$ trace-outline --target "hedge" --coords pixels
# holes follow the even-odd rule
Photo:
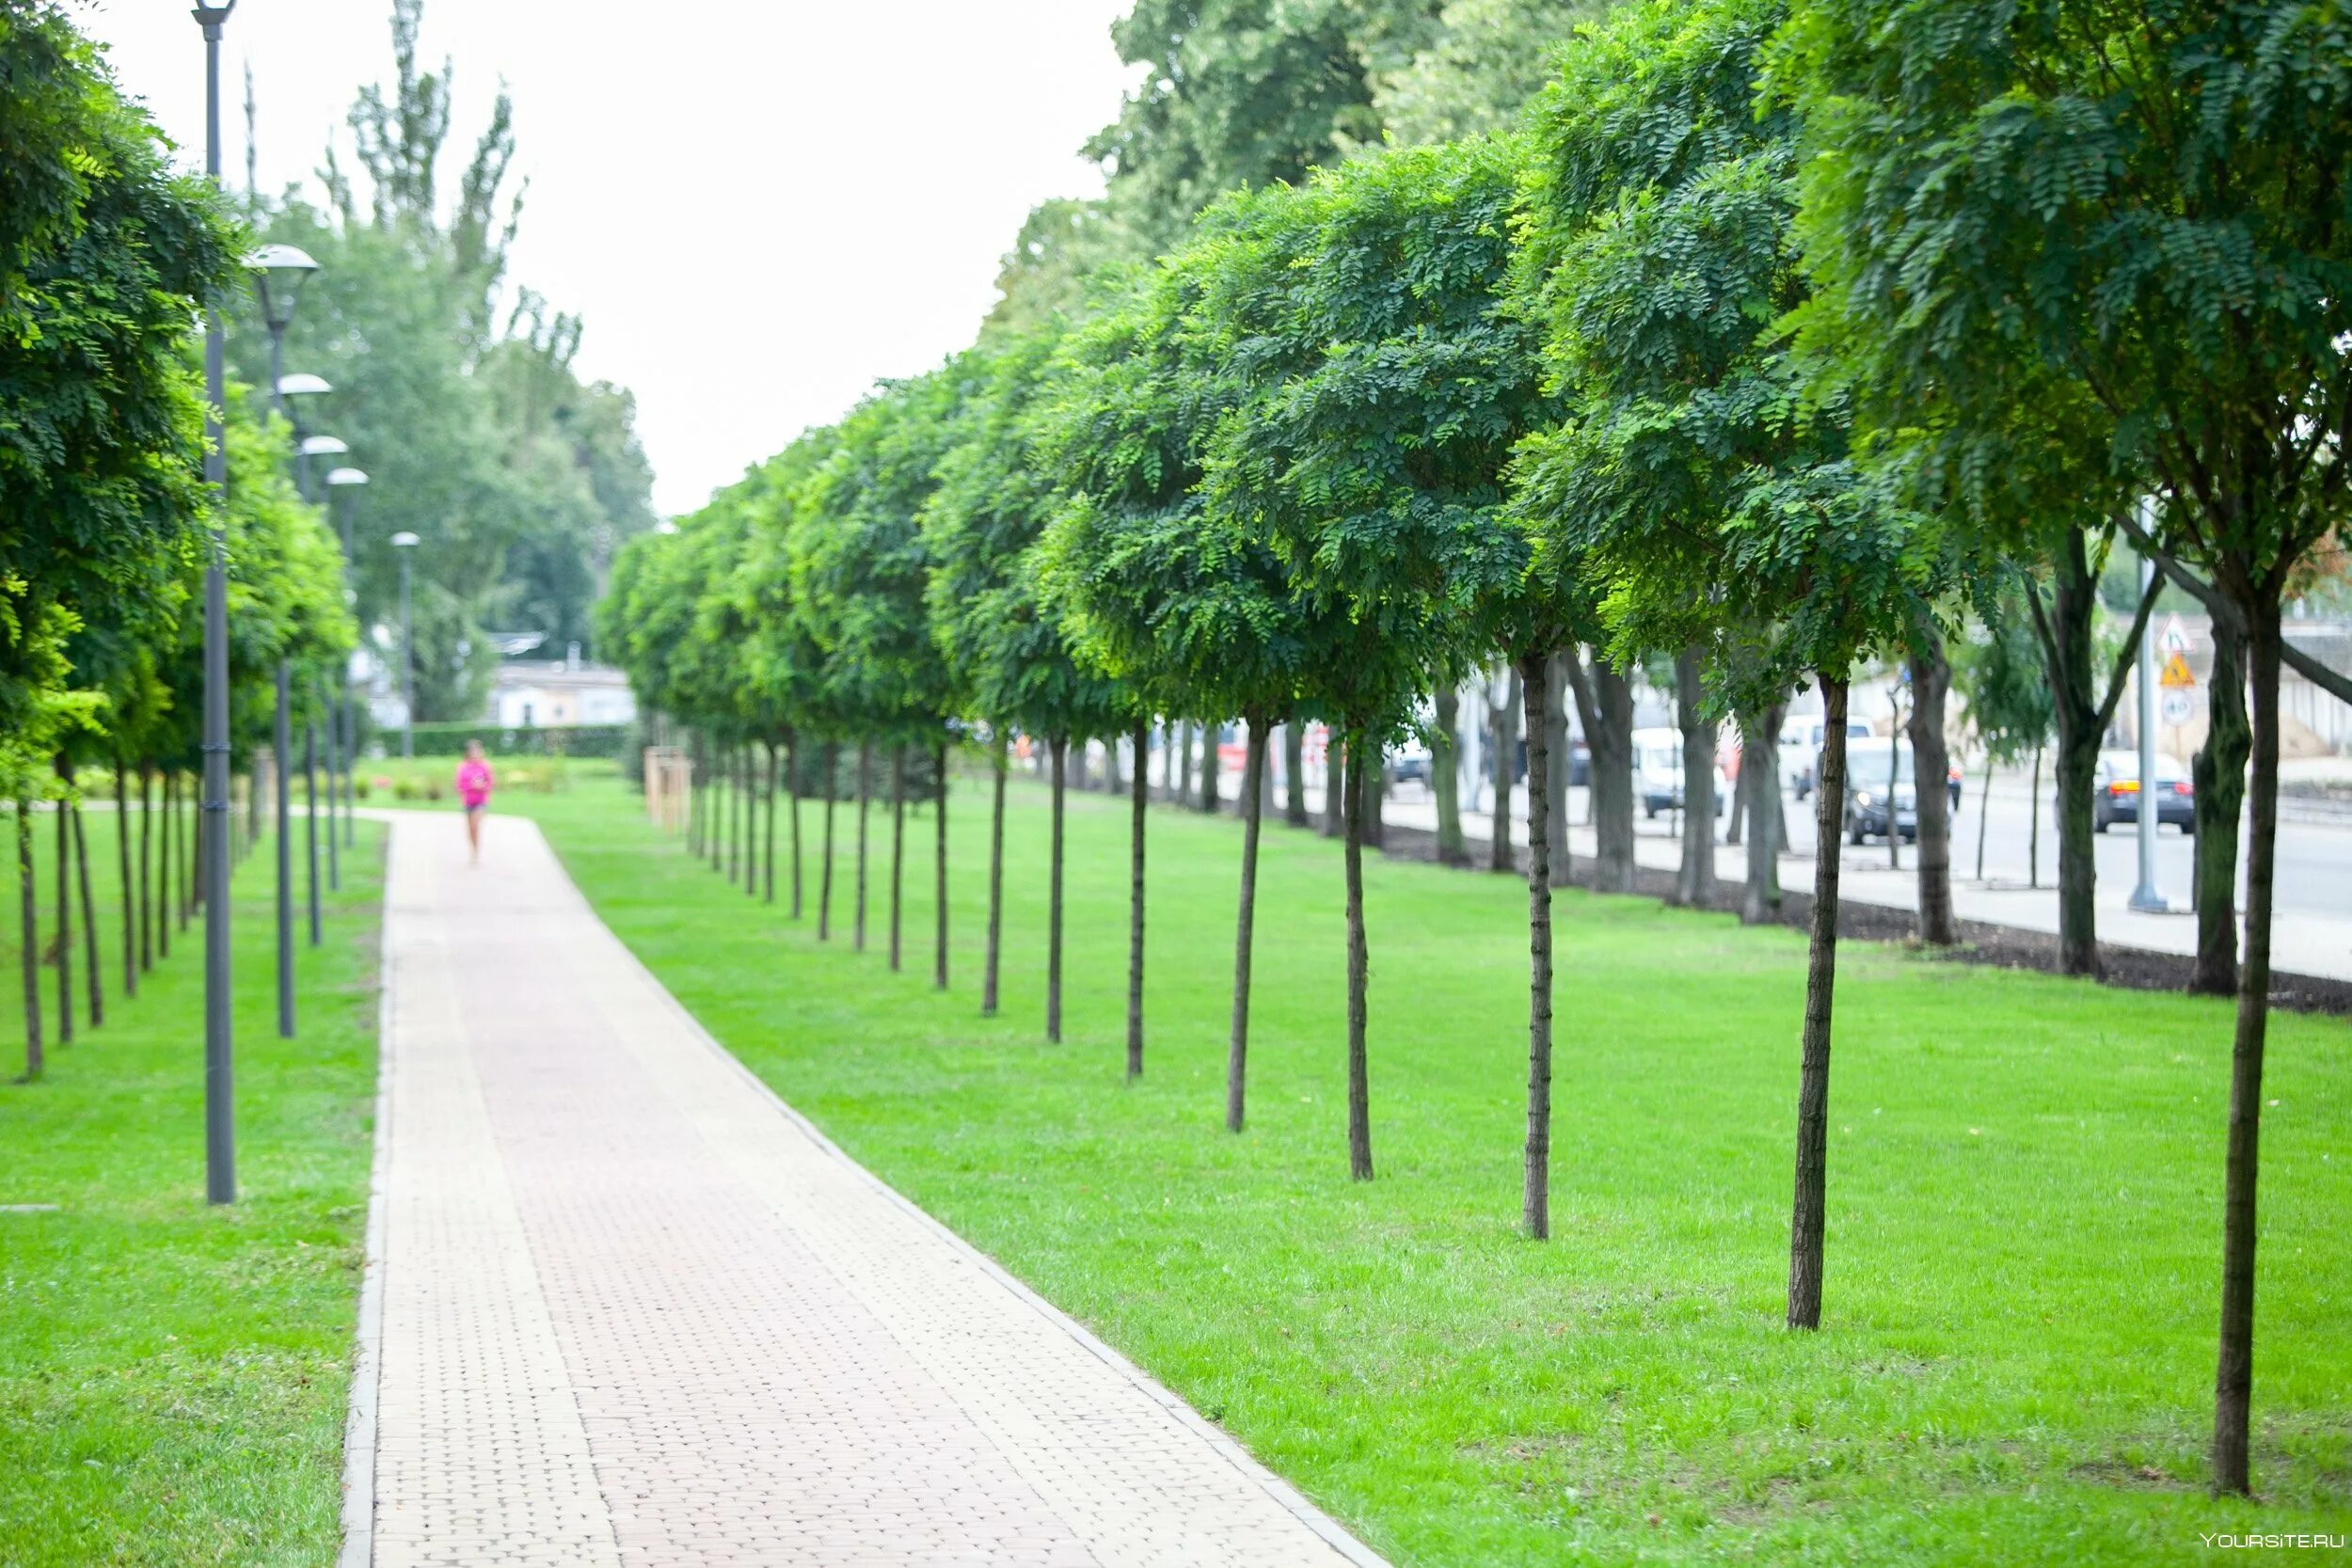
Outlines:
[[[585,725],[567,728],[528,727],[502,727],[491,723],[418,723],[414,728],[413,754],[420,756],[461,756],[469,741],[479,740],[490,756],[567,756],[607,758],[622,755],[632,727],[625,724]],[[388,728],[380,733],[387,753],[393,753],[399,746],[399,731]]]

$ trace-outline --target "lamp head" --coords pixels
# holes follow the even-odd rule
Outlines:
[[[330,436],[320,435],[304,437],[297,446],[301,456],[311,457],[347,454],[349,451],[347,444],[340,438]]]
[[[333,391],[332,386],[322,377],[307,372],[296,372],[280,377],[277,385],[278,395],[282,398],[324,394]]]
[[[402,549],[412,548],[421,543],[420,536],[411,531],[405,531],[392,534],[389,542],[392,546]]]
[[[326,483],[330,486],[364,486],[369,481],[369,477],[364,471],[355,467],[345,467],[333,469],[326,476]]]
[[[262,246],[247,259],[265,322],[272,331],[281,331],[292,320],[302,286],[318,268],[318,263],[306,253],[294,245],[274,244]]]

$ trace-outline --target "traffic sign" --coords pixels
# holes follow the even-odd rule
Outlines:
[[[2197,684],[2183,654],[2177,651],[2169,654],[2159,679],[2160,686],[2169,689],[2192,689]]]
[[[2190,693],[2184,689],[2172,689],[2161,692],[2160,710],[2163,722],[2175,728],[2187,724],[2193,717],[2195,705]]]
[[[2158,647],[2169,655],[2183,655],[2191,650],[2193,644],[2187,630],[2178,614],[2169,615],[2160,634]]]

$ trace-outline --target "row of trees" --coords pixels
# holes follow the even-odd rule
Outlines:
[[[2119,531],[2213,606],[2249,670],[2252,834],[2231,1103],[2215,1477],[2246,1489],[2256,1163],[2276,816],[2280,602],[2343,514],[2352,381],[2344,352],[2352,102],[2340,18],[2268,0],[2213,0],[2128,12],[2066,0],[2025,13],[1989,0],[1632,0],[1569,41],[1517,133],[1368,153],[1298,180],[1221,197],[1150,264],[1049,267],[1056,247],[1024,238],[1002,310],[974,348],[802,438],[696,515],[624,555],[609,634],[653,703],[719,734],[938,745],[960,721],[995,740],[1016,731],[1044,738],[1057,792],[1072,740],[1137,732],[1157,714],[1250,721],[1227,1124],[1245,1112],[1250,904],[1265,736],[1278,720],[1329,721],[1345,756],[1348,1141],[1351,1172],[1372,1176],[1362,788],[1424,695],[1499,656],[1518,672],[1529,752],[1531,993],[1524,1218],[1548,1230],[1556,688],[1574,694],[1604,797],[1614,719],[1597,680],[1668,656],[1694,714],[1734,717],[1762,756],[1793,688],[1818,687],[1827,713],[1799,1088],[1788,1322],[1820,1323],[1847,684],[1875,656],[1912,664],[1924,802],[1942,800],[1943,648],[1970,621],[2025,615],[2056,702],[2071,882],[2088,889],[2088,766],[2121,687],[2093,669],[2095,583]],[[1233,91],[1170,71],[1132,103],[1104,227],[1179,124],[1231,125],[1184,95]],[[1216,166],[1196,147],[1145,210],[1181,210]],[[2065,933],[2073,968],[2096,970],[2086,896]],[[1141,767],[1136,768],[1135,969],[1141,970]],[[1922,903],[1930,936],[1949,939],[1949,899]],[[1321,101],[1300,109],[1334,151]]]
[[[199,481],[204,432],[201,374],[190,328],[199,303],[244,287],[243,236],[209,184],[169,172],[155,128],[117,89],[96,53],[52,7],[0,6],[0,57],[9,87],[0,100],[0,793],[13,805],[27,1078],[40,1074],[46,1037],[39,970],[45,951],[56,966],[55,1037],[72,1040],[77,1003],[72,889],[79,892],[84,1017],[103,1020],[106,971],[135,991],[140,971],[167,950],[173,911],[183,921],[209,893],[197,875],[188,807],[200,768],[201,576],[209,549],[218,548],[228,567],[231,743],[246,757],[271,744],[278,671],[291,668],[299,725],[321,723],[354,639],[335,540],[286,477],[290,433],[236,387],[223,414],[227,482],[217,507]],[[82,801],[108,775],[117,812],[122,924],[120,965],[103,964]],[[56,927],[44,947],[33,866],[36,801],[56,803]]]

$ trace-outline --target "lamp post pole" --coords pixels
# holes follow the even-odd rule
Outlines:
[[[280,1037],[291,1038],[295,1033],[294,964],[290,805],[291,736],[291,661],[282,652],[276,670],[272,769],[276,784],[277,883],[276,887],[278,1025]],[[287,381],[283,367],[283,342],[301,282],[317,265],[310,258],[292,246],[272,245],[256,256],[257,289],[270,340],[273,407],[292,426],[286,404]],[[297,492],[308,501],[307,459],[296,443]],[[312,376],[302,389],[323,391],[326,385]],[[273,274],[283,279],[282,290],[271,289]]]
[[[401,645],[402,657],[401,685],[404,706],[403,760],[413,759],[414,700],[413,688],[414,666],[411,612],[411,554],[420,541],[414,532],[403,531],[392,536],[391,543],[399,551],[401,563],[400,581]]]
[[[347,848],[356,845],[354,778],[358,739],[356,706],[352,697],[349,664],[346,660],[342,691],[336,696],[331,729],[340,734],[342,766],[342,842]],[[351,510],[354,489],[369,483],[367,473],[356,467],[345,467],[332,469],[326,478],[333,501],[344,565],[347,600],[357,601],[349,585],[354,562]],[[334,793],[330,773],[330,796]]]
[[[2157,816],[2154,743],[2157,710],[2153,638],[2143,626],[2136,657],[2137,697],[2136,722],[2139,779],[2136,811],[2137,851],[2137,882],[2129,901],[2130,910],[2141,912],[2169,913],[2170,903],[2158,885],[2155,869]],[[2142,528],[2153,534],[2157,525],[2154,498],[2144,498],[2140,504]],[[2144,597],[2155,591],[2153,562],[2141,560],[2141,591]]]
[[[205,356],[207,447],[203,467],[214,510],[204,581],[203,685],[200,751],[203,775],[199,819],[205,921],[204,1054],[206,1186],[208,1202],[226,1205],[236,1198],[230,998],[228,847],[230,778],[228,642],[225,582],[225,338],[219,301],[207,311]],[[235,1],[196,8],[193,13],[204,39],[206,58],[206,168],[217,188],[222,169],[219,64],[221,35]]]

